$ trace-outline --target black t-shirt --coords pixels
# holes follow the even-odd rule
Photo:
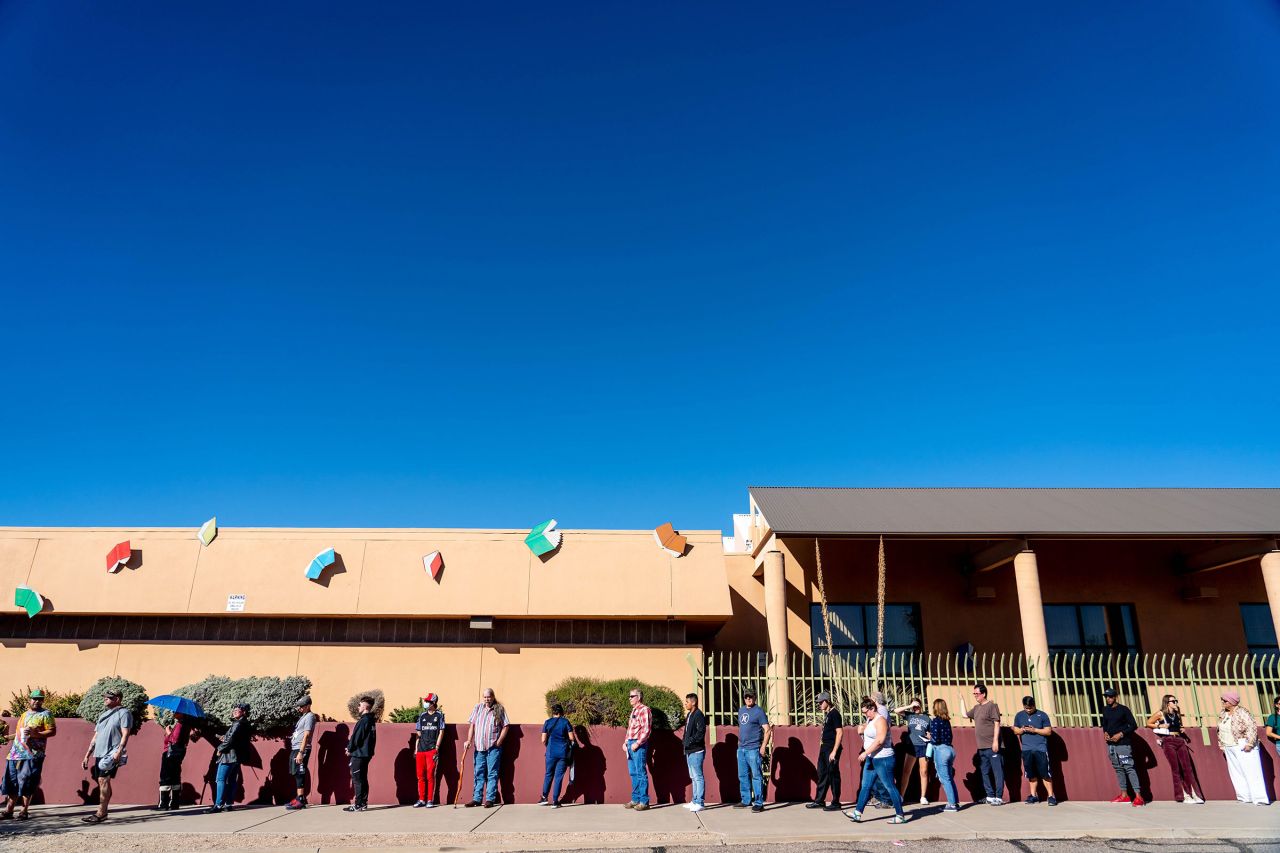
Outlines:
[[[821,744],[830,746],[834,744],[837,731],[843,727],[842,717],[838,709],[832,708],[827,714],[824,723],[821,736]]]
[[[416,747],[416,752],[426,752],[437,748],[439,737],[445,726],[444,714],[438,710],[433,712],[425,711],[419,715],[416,725],[418,736]]]

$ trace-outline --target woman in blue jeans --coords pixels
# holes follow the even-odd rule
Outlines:
[[[947,801],[944,811],[958,811],[958,793],[954,780],[954,768],[955,752],[953,746],[953,736],[948,706],[943,699],[936,699],[932,705],[933,716],[929,724],[928,736],[933,752],[933,759],[936,773]]]
[[[241,703],[233,706],[231,713],[232,722],[215,749],[217,764],[215,802],[209,811],[214,813],[230,811],[240,784],[240,765],[248,757],[252,732],[248,719],[250,708],[249,704]]]
[[[894,752],[889,740],[889,724],[879,713],[875,702],[865,697],[860,706],[866,722],[863,734],[863,749],[857,758],[862,767],[861,786],[856,806],[851,813],[846,813],[847,818],[857,822],[862,820],[862,812],[870,797],[875,778],[879,778],[890,798],[895,814],[890,823],[897,824],[906,823],[910,819],[903,811],[903,804],[893,779],[894,769]]]
[[[555,703],[551,708],[552,717],[545,721],[542,731],[541,740],[546,749],[545,756],[545,771],[541,798],[538,804],[559,808],[562,781],[567,769],[572,744],[577,745],[577,739],[572,726],[565,718],[563,706]]]

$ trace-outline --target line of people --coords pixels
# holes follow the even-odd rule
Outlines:
[[[894,810],[892,824],[909,821],[903,802],[913,776],[919,777],[922,806],[927,804],[929,769],[933,766],[949,812],[961,808],[954,776],[955,753],[950,709],[944,699],[934,699],[929,716],[919,698],[891,711],[883,694],[875,691],[860,703],[858,766],[862,768],[858,797],[846,816],[859,822],[868,806]],[[0,784],[5,800],[0,819],[28,819],[31,799],[39,785],[47,742],[57,734],[56,719],[43,707],[44,695],[36,689],[18,723]],[[473,796],[464,806],[490,808],[497,804],[502,751],[511,723],[492,689],[485,689],[468,718],[462,758],[472,752]],[[1239,802],[1269,804],[1262,772],[1256,722],[1234,690],[1222,692],[1218,739]],[[109,690],[81,764],[99,786],[99,807],[83,821],[96,824],[108,819],[113,779],[126,763],[134,719],[118,691]],[[749,689],[738,712],[737,772],[740,798],[732,807],[763,812],[773,727]],[[989,806],[1003,805],[1005,784],[1000,737],[1003,716],[982,682],[972,687],[973,707],[960,702],[961,713],[973,722],[977,744],[976,767]],[[1010,728],[1019,741],[1023,771],[1031,787],[1026,803],[1057,804],[1048,748],[1053,724],[1027,695]],[[1159,709],[1145,720],[1170,766],[1176,802],[1203,803],[1178,697],[1165,694]],[[1138,722],[1112,689],[1103,692],[1102,735],[1120,792],[1111,802],[1144,805],[1132,747]],[[230,811],[242,785],[241,765],[251,750],[250,705],[234,705],[230,724],[215,744],[214,800],[209,812]],[[440,773],[439,748],[446,721],[435,693],[426,694],[411,739],[418,793],[414,808],[436,808]],[[842,811],[840,762],[846,722],[828,692],[816,697],[823,719],[817,761],[817,787],[809,808]],[[539,804],[559,809],[565,778],[572,780],[574,751],[583,746],[560,705],[553,705],[540,735],[545,749],[545,770]],[[628,809],[650,809],[648,762],[654,715],[637,688],[629,696],[631,708],[623,744],[632,788]],[[359,716],[346,742],[353,796],[345,811],[358,812],[368,809],[368,769],[378,745],[373,698],[359,699]],[[157,810],[179,808],[183,762],[195,721],[177,712],[164,733]],[[704,809],[707,721],[695,693],[686,695],[682,744],[692,788],[687,810]],[[297,794],[284,808],[294,811],[308,807],[310,758],[318,720],[308,695],[297,700],[298,717],[290,742],[289,765]],[[895,752],[891,739],[891,714],[902,718],[910,745],[895,785]],[[1276,697],[1273,713],[1264,719],[1265,738],[1280,744],[1280,697]]]

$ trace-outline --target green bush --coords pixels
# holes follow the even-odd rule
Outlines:
[[[116,676],[109,676],[100,679],[86,690],[77,708],[78,716],[93,724],[105,709],[105,692],[109,689],[119,690],[122,694],[121,705],[133,714],[133,731],[136,732],[146,718],[148,694],[142,686],[122,677]]]
[[[83,696],[78,693],[63,694],[42,687],[40,688],[45,695],[44,708],[56,718],[79,717],[78,708]],[[16,717],[20,717],[28,708],[29,697],[34,688],[29,685],[23,689],[12,694],[7,709]]]
[[[392,710],[388,718],[389,722],[396,723],[416,723],[418,717],[422,712],[421,706],[416,707],[412,706],[401,706]]]
[[[226,728],[230,723],[232,706],[242,703],[250,704],[249,722],[258,732],[276,732],[293,726],[298,718],[296,701],[311,690],[311,680],[304,676],[289,676],[282,678],[267,676],[253,676],[240,679],[211,675],[200,681],[177,688],[170,694],[192,699],[200,706],[212,728]],[[157,720],[166,726],[173,719],[169,711],[158,711]]]
[[[374,703],[372,709],[375,722],[381,722],[385,709],[385,696],[383,691],[376,688],[355,693],[348,701],[348,710],[352,720],[358,720],[360,716],[359,703],[361,698],[367,696],[373,699]]]
[[[667,730],[678,728],[684,721],[683,700],[669,688],[645,683],[633,678],[625,678],[606,681],[587,677],[572,677],[560,683],[546,693],[546,703],[548,715],[553,704],[560,704],[564,707],[565,715],[573,725],[593,725],[626,726],[631,712],[629,697],[630,691],[637,688],[643,693],[643,702],[652,709],[654,729]]]

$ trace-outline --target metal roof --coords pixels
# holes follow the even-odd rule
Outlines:
[[[1275,535],[1280,533],[1280,488],[848,488],[750,487],[750,495],[776,535],[942,534],[1045,535]]]

